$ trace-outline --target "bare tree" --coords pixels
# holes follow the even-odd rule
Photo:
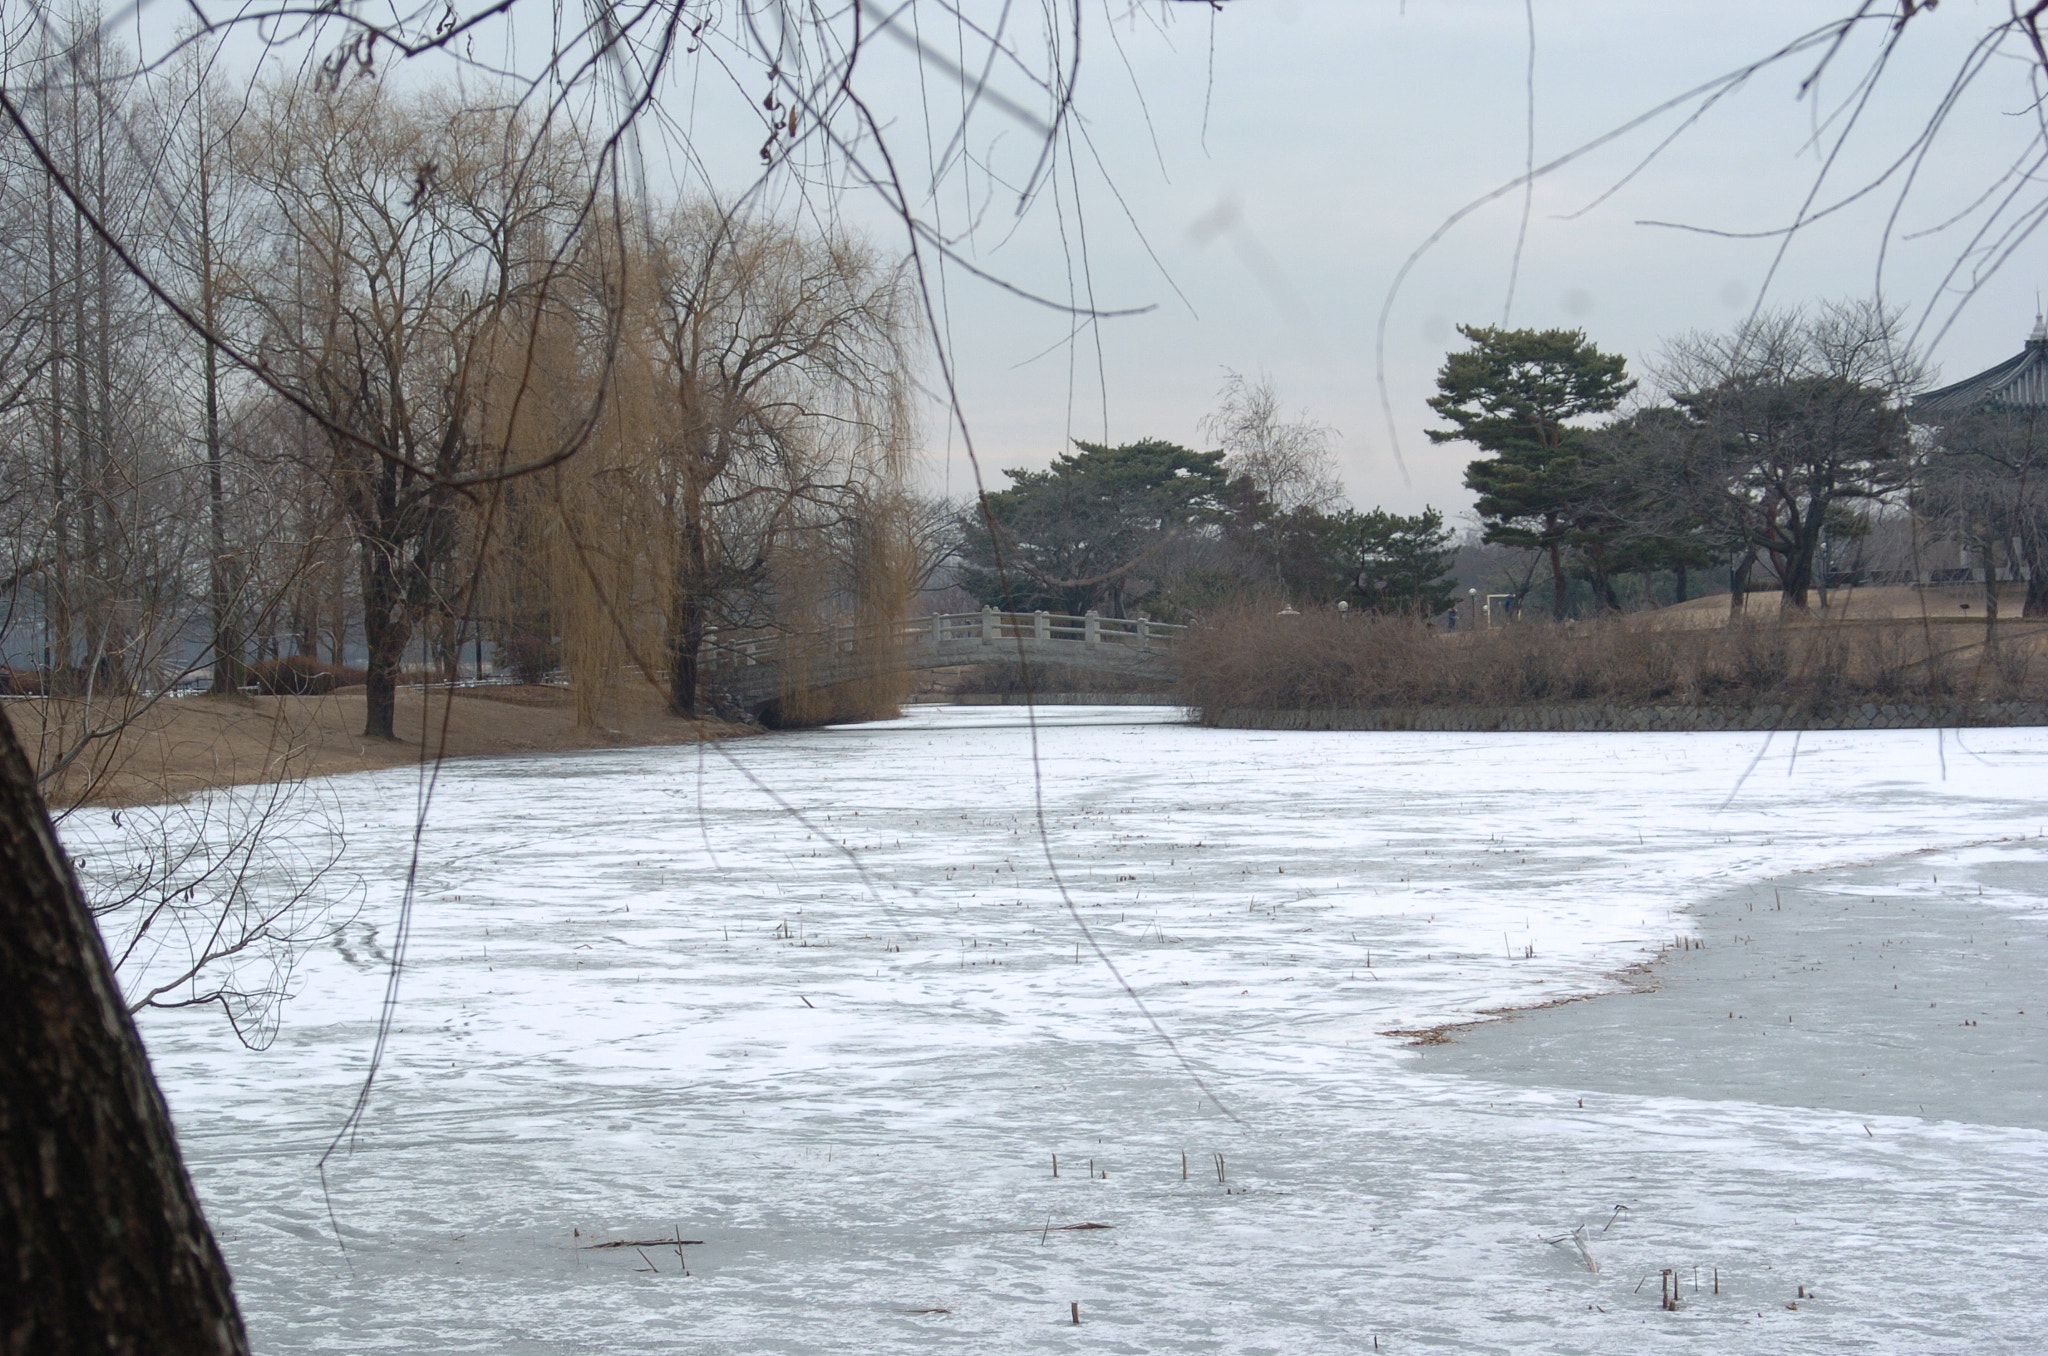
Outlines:
[[[5,645],[31,672],[10,674],[9,689],[47,698],[16,710],[17,727],[35,746],[37,774],[52,791],[75,799],[106,773],[120,734],[195,671],[190,635],[205,613],[191,586],[202,520],[188,442],[187,370],[149,293],[101,229],[121,228],[135,242],[129,258],[165,259],[160,219],[150,211],[151,172],[162,143],[151,141],[150,102],[134,93],[135,65],[85,15],[45,28],[12,55],[41,76],[16,110],[38,121],[37,159],[11,138],[0,157],[35,174],[6,176],[0,188],[12,226],[0,284],[15,300],[9,334],[20,375],[0,393],[0,465],[5,465],[8,555]]]
[[[1255,489],[1283,513],[1303,509],[1331,513],[1346,501],[1329,444],[1336,431],[1301,412],[1290,418],[1285,412],[1272,379],[1263,375],[1252,381],[1235,371],[1228,371],[1217,409],[1202,419],[1201,432],[1216,441],[1226,454],[1225,467],[1232,478],[1247,478]]]
[[[224,312],[232,299],[224,277],[236,250],[243,184],[233,172],[231,140],[246,106],[231,96],[217,69],[218,42],[191,44],[152,90],[146,125],[150,141],[161,148],[153,181],[164,193],[157,209],[173,228],[160,231],[157,251],[165,285],[175,288],[208,334],[232,332]],[[227,443],[224,434],[226,393],[220,353],[202,334],[179,333],[179,345],[193,356],[197,434],[204,465],[207,544],[206,585],[212,690],[218,694],[237,692],[245,680],[243,617],[246,610],[247,563],[231,546],[233,530]]]
[[[651,466],[667,534],[670,565],[665,644],[672,706],[680,713],[694,712],[700,700],[699,666],[708,630],[777,623],[763,589],[815,582],[772,567],[796,534],[862,518],[900,488],[910,433],[910,300],[900,271],[868,246],[843,236],[812,235],[749,214],[699,202],[672,216],[657,246],[655,341],[665,413]]]
[[[1930,432],[1918,477],[1917,507],[1927,520],[1969,547],[1982,562],[1988,643],[1995,644],[1999,614],[1998,579],[2002,559],[2010,573],[2027,577],[2023,616],[2048,616],[2048,430],[2041,427],[2037,413],[2029,410],[1987,410],[1945,422]]]
[[[392,739],[398,670],[418,623],[444,599],[447,564],[457,551],[464,488],[506,475],[521,426],[531,343],[574,256],[586,200],[576,186],[583,150],[569,138],[531,133],[506,108],[461,106],[444,95],[400,96],[378,81],[335,86],[285,86],[270,92],[260,125],[238,143],[239,165],[266,200],[266,257],[251,260],[242,276],[247,306],[259,315],[266,373],[313,422],[330,458],[330,475],[355,537],[367,663],[365,736]],[[549,465],[575,450],[576,429],[561,444],[544,449],[532,464]]]
[[[1712,432],[1676,406],[1650,404],[1616,418],[1587,435],[1587,494],[1617,556],[1646,568],[1671,569],[1678,602],[1686,600],[1690,570],[1723,564],[1727,570],[1731,617],[1742,612],[1750,577],[1761,552],[1750,531],[1756,505],[1748,494],[1731,493],[1729,453]]]
[[[1882,502],[1908,485],[1911,470],[1904,402],[1925,380],[1925,369],[1903,339],[1898,314],[1873,303],[1830,304],[1813,311],[1766,312],[1726,335],[1688,335],[1668,345],[1660,364],[1658,379],[1694,424],[1687,477],[1714,517],[1734,525],[1745,545],[1765,555],[1779,579],[1785,607],[1805,609],[1826,532],[1850,526],[1844,515],[1861,506]]]

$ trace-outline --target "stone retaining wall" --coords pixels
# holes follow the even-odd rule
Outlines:
[[[1231,710],[1196,713],[1196,723],[1221,728],[1286,730],[1451,731],[1633,731],[1656,732],[1881,729],[2048,726],[2048,703],[1978,701],[1948,704],[1870,703],[1812,708],[1769,705],[1755,707],[1621,706],[1598,704],[1565,704],[1490,708],[1474,707],[1290,710]]]

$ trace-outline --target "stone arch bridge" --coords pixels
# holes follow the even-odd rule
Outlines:
[[[907,669],[912,671],[1014,661],[1163,681],[1171,678],[1171,650],[1185,626],[1143,619],[1106,618],[1096,614],[1008,613],[986,608],[977,613],[947,614],[905,620],[887,628],[840,626],[817,632],[739,640],[712,637],[702,670],[704,684],[737,705],[771,722],[781,701],[793,692],[824,689]]]

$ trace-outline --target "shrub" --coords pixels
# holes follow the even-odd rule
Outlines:
[[[531,685],[544,684],[561,665],[560,648],[549,638],[522,634],[503,641],[498,648],[499,662],[511,671],[520,683]]]
[[[1177,645],[1180,700],[1199,710],[1364,709],[1459,705],[1503,706],[1577,700],[1620,704],[1757,705],[1772,703],[1820,707],[1868,701],[1938,701],[1972,697],[2048,700],[2048,683],[2032,660],[2048,631],[2010,626],[1995,654],[1985,653],[1981,627],[1896,622],[1768,621],[1695,629],[1656,629],[1640,618],[1559,625],[1530,619],[1491,630],[1445,634],[1413,621],[1320,611],[1282,616],[1270,606],[1233,609],[1207,617]]]
[[[365,670],[323,662],[311,656],[295,655],[257,662],[247,667],[247,682],[264,695],[325,695],[343,687],[360,685],[365,679]]]

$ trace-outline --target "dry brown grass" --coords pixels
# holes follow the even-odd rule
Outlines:
[[[1617,622],[1556,625],[1530,620],[1481,632],[1447,635],[1411,622],[1313,611],[1297,616],[1276,616],[1268,606],[1211,616],[1178,645],[1182,702],[1202,710],[1383,709],[1434,706],[1500,706],[1587,702],[1627,705],[1751,706],[1767,703],[1821,707],[1854,701],[2048,700],[2048,622],[2002,623],[2000,645],[1987,651],[1982,627],[1886,620],[1750,621],[1715,628],[1654,629]]]
[[[1982,583],[1923,586],[1871,586],[1831,590],[1827,609],[1818,607],[1818,593],[1812,596],[1816,618],[1831,621],[1926,620],[1936,624],[1982,625],[1984,592]],[[1719,627],[1728,623],[1729,595],[1719,594],[1691,599],[1684,603],[1629,615],[1627,624],[1648,629]],[[1744,598],[1743,619],[1752,622],[1776,620],[1782,611],[1778,593],[1760,590]],[[2001,583],[1998,587],[2001,617],[2008,620],[2019,618],[2024,603],[2025,583]]]
[[[211,787],[417,765],[441,751],[455,759],[621,746],[683,744],[745,732],[716,720],[681,720],[668,713],[662,696],[641,682],[623,683],[609,696],[593,725],[579,726],[569,688],[512,686],[454,689],[401,688],[398,697],[398,741],[363,740],[364,699],[360,689],[319,696],[171,698],[146,707],[117,735],[91,743],[84,755],[43,787],[52,805],[161,803]],[[77,741],[83,720],[97,730],[119,722],[120,710],[104,704],[89,712],[77,701],[11,697],[0,704],[40,772]]]

